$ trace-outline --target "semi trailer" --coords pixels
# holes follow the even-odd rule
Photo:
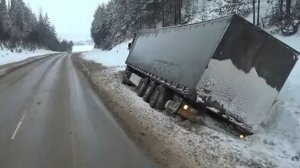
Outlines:
[[[229,124],[242,135],[246,135],[253,134],[262,123],[270,117],[271,108],[295,64],[299,56],[299,52],[280,41],[258,27],[255,26],[238,15],[234,15],[208,21],[192,24],[146,30],[142,30],[137,33],[129,46],[130,50],[126,63],[127,67],[123,79],[123,83],[129,84],[131,78],[139,78],[137,89],[138,96],[143,97],[144,101],[149,103],[151,107],[178,114],[187,119],[197,122],[201,113],[206,113],[225,123]]]

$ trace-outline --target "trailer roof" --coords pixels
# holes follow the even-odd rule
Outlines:
[[[199,22],[186,24],[171,26],[165,27],[161,27],[149,29],[144,29],[137,31],[140,32],[150,32],[156,30],[160,30],[174,28],[184,27],[194,25],[199,25],[207,23],[214,21],[228,20],[234,16],[235,15],[227,15],[229,16],[225,16],[209,20],[207,20]]]
[[[236,18],[243,22],[249,26],[256,29],[258,31],[259,31],[269,37],[279,42],[286,47],[292,50],[299,55],[300,53],[300,51],[297,50],[288,45],[280,40],[276,38],[272,35],[260,28],[256,26],[247,20],[240,16],[236,14],[232,14],[234,15],[230,15],[217,18],[209,20],[193,23],[189,24],[179,25],[174,26],[164,27],[149,29],[143,29],[138,32],[139,33],[144,33],[148,32],[149,33],[154,31],[168,29],[172,28],[176,28],[188,26],[193,25],[199,25],[208,23],[212,21],[225,20],[229,20],[235,17]]]
[[[195,88],[201,77],[209,61],[218,45],[230,22],[230,17],[225,17],[220,19],[216,19],[212,21],[203,22],[189,25],[147,30],[140,31],[135,38],[132,48],[126,63],[139,67],[146,71],[170,81],[174,82],[184,87]]]

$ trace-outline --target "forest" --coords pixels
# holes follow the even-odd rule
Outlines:
[[[47,14],[40,13],[37,17],[33,12],[30,7],[25,4],[22,0],[11,0],[8,2],[5,0],[0,0],[0,45],[13,50],[18,47],[24,48],[28,49],[33,50],[37,48],[43,48],[55,51],[68,51],[72,50],[73,42],[65,40],[60,41],[57,37],[56,33],[55,28],[51,23]]]
[[[237,14],[246,17],[253,13],[254,13],[252,23],[264,29],[275,27],[277,32],[286,35],[292,35],[297,32],[300,21],[300,0],[110,0],[108,3],[99,5],[95,12],[93,22],[91,28],[91,35],[97,47],[105,50],[109,49],[128,38],[132,38],[134,34],[141,29],[145,29],[177,25],[182,24],[192,23],[196,21],[203,21],[233,14]],[[266,8],[270,9],[267,14],[261,15]]]

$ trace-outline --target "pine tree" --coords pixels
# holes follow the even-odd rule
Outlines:
[[[11,37],[13,41],[21,40],[27,36],[29,31],[30,31],[29,24],[27,23],[26,16],[26,11],[29,10],[26,6],[23,0],[11,0],[11,6],[9,10],[9,12],[12,22],[13,27],[12,25]]]
[[[93,21],[91,29],[91,35],[97,47],[104,49],[108,49],[117,44],[123,41],[127,38],[131,38],[134,34],[134,33],[140,29],[147,28],[155,28],[158,26],[166,26],[178,24],[182,23],[182,0],[126,0],[110,0],[107,4],[99,6],[95,12]]]
[[[11,20],[9,15],[8,10],[6,3],[6,0],[1,0],[0,5],[0,40],[8,40],[10,35],[10,30],[12,26]]]
[[[103,4],[99,6],[95,12],[94,16],[95,20],[94,18],[92,25],[91,32],[92,37],[97,45],[100,46],[102,45],[102,42],[104,38],[105,40],[108,34],[108,27],[109,25],[107,17],[108,17],[104,4]]]
[[[37,19],[36,15],[32,12],[31,8],[26,5],[22,0],[11,0],[7,7],[6,0],[0,0],[0,40],[2,41],[4,40],[10,42],[10,47],[15,47],[21,44],[24,47],[31,47],[32,49],[32,44],[49,49],[57,51],[68,51],[73,44],[66,41],[60,43],[58,39],[56,34],[55,27],[51,23],[47,14],[43,16],[41,12],[38,19]]]

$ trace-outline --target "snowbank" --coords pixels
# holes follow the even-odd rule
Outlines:
[[[298,32],[298,33],[292,36],[284,36],[277,34],[273,36],[275,37],[283,42],[287,44],[295,49],[300,52],[300,32]]]
[[[19,53],[17,52],[12,52],[8,49],[4,48],[5,49],[0,48],[0,65],[2,65],[17,62],[25,60],[25,59],[37,56],[48,54],[55,53],[55,52],[47,50],[41,49],[33,51],[23,50],[23,51]]]
[[[73,52],[84,52],[92,50],[94,47],[95,46],[91,44],[89,45],[77,45],[73,46]]]
[[[100,71],[96,66],[90,66],[89,61],[80,65],[84,65],[85,74],[88,74],[91,81],[105,100],[108,107],[113,109],[112,111],[129,132],[129,136],[138,144],[144,147],[148,150],[156,160],[166,167],[178,168],[183,167],[191,168],[206,167],[281,167],[288,168],[299,167],[300,162],[291,159],[280,152],[269,149],[269,145],[273,145],[273,141],[269,139],[264,140],[262,137],[256,137],[264,143],[257,143],[254,137],[247,137],[243,140],[213,130],[205,126],[197,124],[192,124],[188,122],[182,122],[180,118],[169,117],[165,112],[159,112],[151,108],[148,104],[138,97],[132,89],[121,84],[122,73],[116,72],[114,67],[104,69]],[[276,144],[273,148],[277,148],[280,144]]]
[[[119,70],[125,68],[125,62],[129,53],[128,47],[128,43],[132,41],[130,40],[128,40],[118,45],[111,50],[109,51],[103,51],[99,49],[94,49],[91,51],[84,53],[83,56],[84,59],[93,61],[97,63],[101,63],[102,65],[110,67],[113,66],[118,67]]]

